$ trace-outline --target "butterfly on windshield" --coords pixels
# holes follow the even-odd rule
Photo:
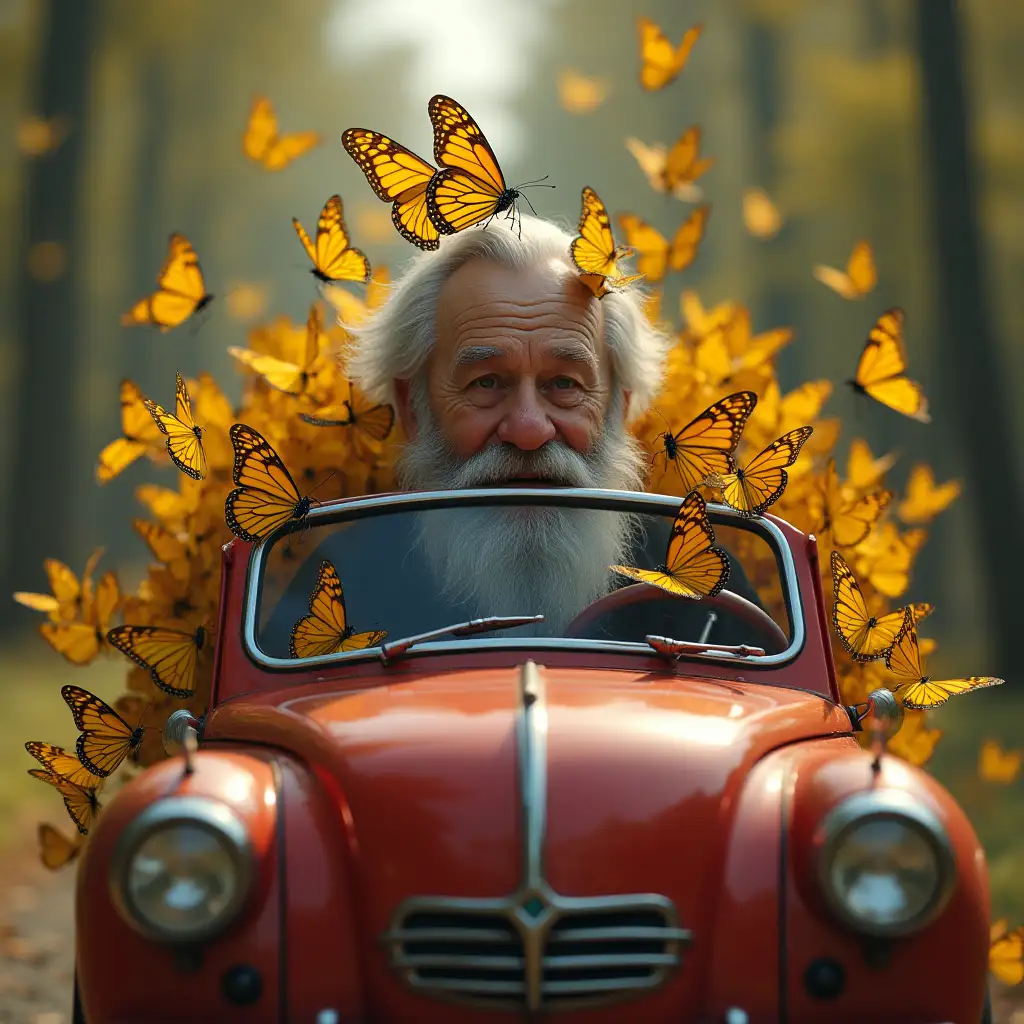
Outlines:
[[[100,782],[100,778],[83,765],[76,755],[68,752],[64,748],[40,741],[25,742],[25,749],[50,772],[60,777],[65,778],[77,785],[85,787],[95,787]]]
[[[582,192],[582,205],[577,237],[573,239],[570,248],[571,259],[580,273],[580,279],[596,297],[600,298],[612,289],[621,289],[643,278],[642,274],[624,275],[617,262],[634,254],[632,248],[616,246],[611,229],[610,219],[602,201],[591,188],[585,187]]]
[[[637,21],[641,56],[640,83],[646,91],[660,90],[673,81],[685,67],[693,47],[702,32],[703,24],[695,24],[685,32],[678,47],[673,46],[659,26],[648,18],[640,17]]]
[[[934,680],[925,673],[914,620],[911,611],[907,609],[902,633],[886,656],[886,667],[897,677],[898,683],[892,689],[901,695],[905,707],[924,710],[939,706],[944,703],[952,696],[1002,684],[1005,680],[995,677],[972,677],[944,680]]]
[[[107,444],[99,454],[95,474],[99,484],[105,484],[118,475],[129,465],[144,454],[157,451],[164,446],[161,434],[145,405],[145,396],[133,381],[124,378],[120,385],[120,395],[122,436]]]
[[[662,454],[676,469],[685,493],[700,485],[711,474],[727,474],[733,471],[732,455],[738,443],[747,419],[757,403],[757,395],[751,391],[741,391],[728,396],[710,406],[677,432],[667,431],[660,436],[662,447],[655,455]]]
[[[109,631],[107,638],[110,644],[141,667],[149,671],[152,680],[159,689],[175,697],[183,698],[191,696],[195,690],[198,659],[207,639],[206,629],[201,625],[191,632],[159,626],[124,624]]]
[[[428,104],[428,112],[434,132],[434,160],[440,168],[427,185],[426,196],[430,218],[442,234],[455,233],[507,211],[508,216],[516,217],[522,187],[539,185],[543,178],[512,188],[507,185],[493,150],[476,122],[462,106],[449,97],[440,94],[432,97]]]
[[[39,823],[37,830],[40,858],[44,866],[51,871],[58,870],[75,859],[81,851],[82,845],[81,835],[70,839],[57,829],[46,823]]]
[[[694,490],[683,501],[672,527],[664,563],[653,570],[619,565],[610,566],[611,570],[633,580],[659,588],[674,596],[695,599],[714,596],[724,587],[729,578],[730,569],[728,557],[723,549],[714,546],[715,535],[707,516],[705,500]]]
[[[322,143],[324,137],[314,130],[282,134],[279,130],[279,123],[269,99],[259,96],[254,99],[242,143],[244,155],[270,172],[281,170],[309,150]]]
[[[439,245],[439,229],[428,213],[426,193],[428,185],[437,172],[435,167],[389,137],[369,129],[353,128],[345,131],[342,136],[342,146],[361,169],[378,199],[392,204],[392,222],[402,236],[422,250],[436,250]]]
[[[906,378],[907,360],[903,339],[904,311],[898,308],[891,308],[880,316],[871,330],[858,364],[854,379],[846,382],[857,394],[866,394],[885,406],[910,418],[926,423],[931,421],[926,397],[919,383]]]
[[[289,647],[292,658],[313,657],[377,646],[387,635],[387,631],[373,631],[358,633],[348,624],[342,584],[333,563],[325,559],[321,563],[315,588],[309,599],[309,614],[297,620],[290,636]]]
[[[135,757],[140,749],[145,731],[142,725],[131,726],[112,708],[99,698],[85,689],[70,684],[64,686],[60,692],[72,711],[75,723],[81,734],[78,738],[76,749],[80,762],[95,775],[106,779],[129,755]]]
[[[229,354],[260,375],[272,389],[295,396],[304,394],[314,373],[313,368],[320,356],[325,336],[318,309],[313,304],[307,320],[304,350],[299,363],[279,358],[268,354],[234,346],[228,348]]]
[[[166,437],[166,449],[171,459],[180,470],[193,479],[198,480],[205,478],[207,471],[207,459],[202,440],[203,429],[196,424],[192,414],[191,403],[186,386],[180,374],[176,374],[176,411],[173,415],[151,400],[146,399],[144,403],[157,427]]]
[[[888,507],[894,494],[888,490],[878,490],[850,500],[844,494],[835,467],[834,459],[830,459],[826,467],[822,494],[821,529],[830,532],[834,544],[838,547],[852,547],[864,540]]]
[[[293,217],[292,223],[302,245],[313,264],[311,272],[318,280],[326,284],[342,281],[367,282],[371,273],[369,261],[362,251],[349,245],[349,238],[344,219],[342,201],[340,195],[332,195],[326,202],[319,216],[315,245],[298,219]]]
[[[97,797],[99,786],[85,787],[77,785],[45,769],[31,769],[30,775],[55,787],[62,795],[66,808],[81,835],[87,834],[101,807]]]
[[[782,495],[788,482],[788,475],[784,470],[795,462],[803,445],[813,432],[813,427],[805,426],[794,429],[772,442],[746,465],[728,474],[711,474],[706,481],[708,485],[722,489],[725,503],[742,515],[750,517],[760,515]]]
[[[192,245],[183,235],[175,233],[170,236],[168,254],[157,278],[158,290],[135,304],[129,312],[122,315],[121,322],[123,326],[152,325],[165,332],[179,325],[204,308],[212,301],[213,295],[207,293],[200,265]]]
[[[662,280],[669,269],[679,272],[690,266],[696,258],[710,211],[710,206],[706,204],[695,208],[677,230],[671,242],[655,228],[638,216],[627,213],[618,215],[618,224],[625,236],[625,242],[637,254],[637,271],[651,283]]]
[[[389,436],[394,426],[395,414],[393,407],[386,403],[373,403],[355,383],[349,382],[349,397],[338,406],[324,407],[317,416],[300,412],[300,418],[307,423],[320,427],[350,427],[376,442],[382,442]]]
[[[907,609],[903,608],[885,615],[875,616],[870,613],[861,589],[850,567],[839,553],[833,549],[831,557],[834,599],[832,614],[833,623],[845,651],[858,662],[865,662],[880,659],[886,655],[906,627],[906,617]]]
[[[105,635],[122,600],[117,579],[113,571],[108,571],[99,579],[94,591],[90,576],[83,575],[80,617],[73,621],[50,621],[42,623],[39,628],[41,634],[48,643],[69,662],[76,665],[86,665],[92,662],[102,649],[105,642]]]
[[[872,248],[866,240],[861,240],[854,246],[844,271],[825,265],[816,265],[813,270],[813,276],[842,297],[851,300],[863,298],[874,289],[877,283],[877,273]]]
[[[303,520],[308,514],[314,499],[300,494],[290,473],[277,453],[265,438],[250,426],[236,422],[229,431],[234,453],[233,478],[236,488],[228,495],[225,505],[225,516],[228,527],[235,536],[245,541],[255,542],[292,520]]]

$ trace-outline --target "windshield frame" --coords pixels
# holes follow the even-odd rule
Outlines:
[[[468,506],[543,504],[675,517],[683,500],[679,496],[628,491],[565,487],[494,487],[453,490],[392,492],[313,507],[304,519],[290,522],[254,545],[248,562],[242,626],[243,647],[248,658],[263,670],[293,673],[352,663],[381,662],[381,646],[306,658],[281,658],[264,653],[258,645],[257,636],[264,571],[271,544],[287,535],[317,525],[327,525],[397,511],[412,512],[433,508]],[[757,533],[769,545],[776,557],[792,632],[789,645],[783,652],[758,656],[738,657],[724,653],[688,653],[679,659],[753,668],[774,668],[794,660],[804,647],[806,636],[803,601],[793,553],[784,532],[767,517],[745,517],[723,504],[707,502],[708,514],[735,527]],[[426,655],[502,650],[628,653],[657,656],[648,643],[564,637],[490,637],[485,633],[477,637],[419,643],[400,660]]]

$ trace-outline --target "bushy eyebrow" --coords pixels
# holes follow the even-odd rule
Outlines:
[[[477,345],[463,347],[456,353],[454,368],[459,369],[502,356],[505,352],[496,346]]]
[[[598,364],[595,355],[587,346],[577,343],[556,343],[550,347],[547,353],[557,361],[579,363],[588,366],[592,371],[597,372]],[[496,346],[484,345],[474,345],[461,348],[456,354],[454,364],[456,369],[460,369],[503,356],[506,351]]]

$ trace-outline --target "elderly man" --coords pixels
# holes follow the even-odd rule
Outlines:
[[[584,286],[569,259],[570,235],[543,220],[523,218],[521,237],[501,225],[467,230],[442,241],[440,251],[419,255],[376,316],[357,333],[350,374],[371,397],[394,404],[409,441],[398,465],[400,484],[407,489],[448,489],[511,484],[640,489],[645,456],[626,428],[626,416],[643,410],[660,384],[669,341],[644,317],[639,291],[611,292],[599,300]],[[543,634],[558,633],[576,613],[611,587],[607,565],[629,559],[630,518],[612,513],[573,509],[480,508],[443,516],[427,514],[420,519],[422,549],[444,596],[468,615],[544,613]]]

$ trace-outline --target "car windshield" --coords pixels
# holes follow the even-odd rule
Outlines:
[[[251,563],[246,634],[255,657],[278,668],[319,661],[379,657],[401,641],[435,630],[440,634],[415,641],[416,650],[474,646],[591,647],[651,652],[648,635],[714,648],[684,652],[772,665],[796,652],[793,622],[800,617],[791,555],[779,528],[762,519],[746,520],[721,506],[709,505],[706,514],[728,569],[728,578],[719,594],[693,601],[639,581],[666,567],[679,499],[652,495],[545,488],[388,495],[313,510],[307,521],[257,547]],[[443,630],[486,616],[545,617],[522,624],[492,623],[452,634]],[[713,554],[697,561],[697,578],[715,583],[724,561]],[[640,571],[620,574],[612,564]],[[694,575],[694,562],[679,577]]]

